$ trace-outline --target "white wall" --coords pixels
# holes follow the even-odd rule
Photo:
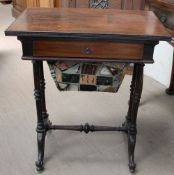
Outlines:
[[[155,47],[154,57],[153,55],[155,63],[154,64],[150,64],[145,66],[145,74],[153,78],[164,85],[168,87],[170,82],[171,73],[173,57],[173,49],[171,45],[166,42],[162,41]]]

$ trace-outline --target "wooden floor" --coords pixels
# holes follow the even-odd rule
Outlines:
[[[36,119],[35,102],[33,96],[32,63],[21,60],[21,44],[13,37],[5,37],[3,31],[13,20],[10,15],[10,6],[4,6],[0,5],[0,100],[0,174],[5,175],[32,175],[36,174],[34,164],[36,156],[36,135],[35,131],[36,123]],[[48,134],[46,141],[45,168],[44,175],[73,175],[77,174],[86,175],[117,175],[125,175],[129,174],[127,156],[127,140],[125,135],[121,133],[109,132],[94,133],[87,135],[83,133],[63,131],[55,131]],[[174,169],[174,98],[165,94],[165,87],[150,78],[145,77],[144,88],[141,104],[138,116],[138,134],[136,150],[137,175],[173,175]],[[87,122],[96,124],[121,125],[127,112],[127,105],[129,94],[129,86],[131,79],[130,75],[126,77],[118,94],[100,93],[88,93],[74,92],[62,93],[58,92],[49,74],[47,65],[45,64],[47,86],[46,92],[47,96],[47,106],[50,117],[53,123],[62,124],[83,124]]]

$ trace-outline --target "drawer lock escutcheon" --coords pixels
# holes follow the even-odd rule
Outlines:
[[[80,51],[84,54],[88,54],[87,55],[92,53],[92,50],[89,48],[85,48]]]

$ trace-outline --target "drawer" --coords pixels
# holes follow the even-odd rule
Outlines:
[[[144,46],[143,44],[127,43],[119,43],[109,42],[103,41],[105,42],[91,41],[44,41],[38,40],[40,41],[33,41],[33,56],[43,57],[47,57],[76,58],[87,58],[114,59],[120,58],[123,59],[142,59],[143,50]]]

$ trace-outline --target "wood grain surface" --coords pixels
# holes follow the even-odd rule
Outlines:
[[[111,42],[95,42],[71,41],[34,41],[33,44],[33,56],[37,56],[56,57],[69,57],[73,58],[75,57],[84,58],[82,57],[89,58],[115,58],[132,59],[141,59],[143,54],[142,50],[144,49],[144,45],[142,44],[117,43]],[[125,50],[126,47],[126,52]]]
[[[109,9],[101,10],[97,9],[63,8],[54,9],[48,8],[32,8],[24,11],[24,13],[5,31],[6,35],[25,36],[64,36],[62,35],[71,36],[76,34],[79,36],[92,36],[97,35],[100,37],[110,35],[111,37],[120,36],[129,37],[134,39],[138,36],[138,40],[171,40],[170,36],[154,14],[151,12],[144,11],[114,10]]]

